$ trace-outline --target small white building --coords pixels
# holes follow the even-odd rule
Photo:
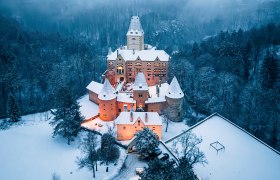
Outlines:
[[[203,139],[199,145],[199,149],[205,154],[208,164],[199,164],[195,165],[194,170],[198,176],[203,179],[224,180],[280,180],[280,153],[265,143],[227,119],[216,113],[215,113],[195,125],[185,132],[165,142],[170,149],[172,149],[173,144],[176,144],[176,149],[181,149],[180,143],[176,143],[179,137],[184,135],[186,133],[190,132]]]

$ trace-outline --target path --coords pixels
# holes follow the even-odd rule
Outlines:
[[[135,170],[137,168],[147,166],[147,162],[140,159],[139,159],[137,154],[128,154],[127,158],[126,158],[124,167],[121,170],[118,176],[114,177],[114,180],[122,180],[126,179],[135,180],[140,178],[138,177],[140,176],[136,175]]]

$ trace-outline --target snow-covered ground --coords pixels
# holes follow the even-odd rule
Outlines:
[[[106,133],[110,129],[112,130],[115,135],[116,133],[116,125],[115,121],[111,121],[105,122],[107,121],[103,121],[99,118],[96,118],[96,119],[88,121],[83,123],[82,126],[88,128],[86,129],[94,130],[101,133],[102,134]]]
[[[162,130],[162,141],[164,142],[173,137],[187,130],[188,128],[189,130],[189,126],[185,124],[185,121],[179,122],[175,122],[169,121],[167,132],[165,132],[166,128],[166,123],[163,123]]]
[[[196,136],[201,137],[203,141],[198,146],[205,154],[208,164],[203,165],[199,164],[195,166],[195,172],[203,179],[226,179],[230,180],[241,179],[249,179],[260,180],[265,179],[276,180],[280,180],[280,173],[279,169],[280,165],[280,153],[273,150],[259,140],[253,137],[237,126],[218,115],[214,115],[209,118],[198,125],[190,129]],[[169,142],[167,144],[172,150],[173,141],[177,141],[177,139]],[[181,148],[180,143],[176,143],[176,147],[179,152]],[[215,150],[224,147],[219,152]],[[214,142],[219,142],[220,144],[216,143]]]
[[[47,120],[51,115],[47,113],[38,113],[36,114],[28,115],[22,117],[22,122],[25,122],[19,126],[13,127],[9,129],[0,131],[0,142],[1,146],[0,151],[0,179],[11,180],[50,180],[53,173],[58,174],[62,180],[92,179],[92,172],[85,168],[79,170],[76,161],[78,156],[80,156],[79,141],[79,137],[75,142],[70,145],[67,145],[66,140],[59,137],[52,138],[52,128]],[[98,166],[98,170],[96,175],[97,179],[109,179],[117,175],[126,157],[125,150],[121,149],[121,156],[116,166],[113,164],[109,164],[109,173],[105,173],[106,167],[105,165]]]

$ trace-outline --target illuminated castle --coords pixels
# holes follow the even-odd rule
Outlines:
[[[87,86],[90,100],[99,105],[99,119],[106,121],[112,121],[116,119],[118,140],[127,140],[132,138],[136,132],[140,130],[144,127],[150,127],[161,139],[161,129],[162,123],[159,115],[165,110],[170,120],[179,121],[181,117],[182,104],[184,95],[175,76],[169,85],[166,81],[168,62],[170,58],[166,52],[144,44],[144,32],[141,26],[139,16],[132,16],[129,28],[127,35],[127,45],[119,48],[113,52],[109,52],[107,59],[107,70],[104,75],[104,84],[93,81]]]

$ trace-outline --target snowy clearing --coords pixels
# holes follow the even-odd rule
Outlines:
[[[71,145],[67,145],[66,140],[59,137],[52,138],[52,128],[46,120],[48,113],[39,113],[35,114],[29,115],[22,117],[23,124],[21,126],[13,127],[7,130],[0,130],[0,141],[1,145],[0,152],[0,169],[1,179],[14,180],[18,179],[23,180],[50,180],[53,173],[58,174],[62,180],[75,180],[77,179],[84,180],[92,179],[92,172],[85,168],[79,170],[76,161],[78,156],[80,156],[80,151],[78,147],[79,142],[79,138],[73,143]],[[112,162],[109,166],[109,173],[105,173],[106,165],[98,166],[98,170],[96,175],[97,179],[109,179],[117,175],[126,157],[125,150],[121,149],[121,156],[116,166]]]

